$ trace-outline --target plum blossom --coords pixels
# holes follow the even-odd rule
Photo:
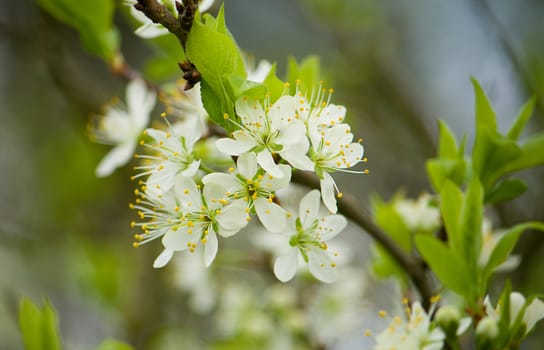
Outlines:
[[[438,327],[432,327],[430,315],[432,313],[427,314],[419,302],[415,302],[412,306],[407,315],[407,320],[403,320],[400,316],[395,316],[391,321],[388,327],[376,336],[376,343],[373,350],[388,350],[392,349],[415,350],[438,350],[442,349],[445,337],[444,332]],[[385,317],[387,316],[384,311],[380,311],[380,316]]]
[[[438,229],[441,223],[440,210],[436,205],[432,205],[433,197],[426,193],[424,193],[419,196],[417,200],[401,199],[395,201],[394,206],[395,211],[400,215],[408,229],[412,231],[416,231],[421,230],[427,232],[431,232]]]
[[[333,257],[336,253],[329,251],[326,241],[330,240],[343,230],[347,226],[347,221],[342,215],[330,215],[323,217],[319,217],[320,195],[319,190],[313,190],[304,196],[299,205],[299,216],[295,219],[289,220],[286,228],[282,233],[286,239],[285,244],[284,254],[279,256],[274,263],[274,272],[276,276],[280,281],[285,282],[289,281],[295,275],[299,261],[299,254],[308,265],[310,273],[320,280],[329,283],[335,280],[336,276],[336,264],[333,260]]]
[[[178,230],[168,230],[162,240],[166,250],[179,251],[188,250],[193,253],[200,243],[203,247],[205,265],[209,266],[214,259],[218,250],[218,242],[217,235],[228,237],[233,235],[248,224],[245,204],[238,202],[231,202],[227,196],[224,187],[214,183],[208,183],[201,191],[192,178],[181,177],[176,182],[176,188],[180,189],[178,199],[181,204],[181,209],[184,213],[183,221]]]
[[[138,159],[143,159],[145,163],[134,168],[141,172],[131,178],[135,179],[142,176],[149,175],[148,179],[145,182],[146,186],[157,193],[164,193],[174,186],[174,184],[179,177],[190,177],[196,174],[200,165],[200,160],[197,160],[193,152],[193,146],[199,139],[201,135],[200,126],[197,119],[193,118],[173,125],[169,125],[169,129],[165,131],[150,128],[144,131],[144,134],[152,138],[153,142],[149,144],[141,142],[150,150],[150,154],[135,155]]]
[[[91,136],[96,142],[115,146],[101,161],[97,167],[95,172],[97,177],[104,177],[109,175],[117,168],[127,163],[131,158],[137,145],[139,136],[147,125],[150,117],[150,113],[154,106],[156,101],[156,94],[148,89],[144,81],[140,79],[134,79],[127,84],[126,95],[126,108],[120,107],[116,104],[109,106],[105,114],[99,118],[97,127],[91,130]]]
[[[236,114],[240,117],[241,125],[226,115],[224,116],[238,126],[240,130],[234,131],[231,138],[222,138],[217,141],[218,148],[229,155],[238,156],[251,151],[257,153],[257,161],[260,166],[274,177],[282,178],[283,174],[273,157],[276,153],[293,166],[305,170],[313,170],[313,165],[306,154],[309,147],[309,142],[306,136],[306,128],[303,122],[296,119],[294,98],[290,96],[281,96],[271,107],[266,99],[264,105],[254,98],[244,96],[235,101]]]
[[[286,165],[278,165],[278,168],[281,173],[282,177],[275,177],[268,173],[264,173],[257,165],[257,156],[252,152],[242,154],[238,159],[237,164],[238,174],[213,173],[206,175],[202,180],[205,185],[215,184],[223,187],[227,189],[227,195],[234,203],[238,203],[246,208],[247,212],[255,212],[263,225],[270,232],[280,232],[286,225],[288,213],[281,207],[273,201],[275,197],[275,191],[288,186],[291,176],[291,168]]]
[[[514,324],[518,322],[518,318],[526,326],[524,335],[527,335],[534,327],[537,322],[544,318],[544,302],[538,298],[535,298],[531,300],[527,300],[520,292],[512,292],[509,297],[510,299],[510,313],[509,317],[510,321],[510,327],[514,326]],[[488,296],[484,301],[485,310],[488,316],[498,321],[501,317],[501,303],[498,303],[496,309],[492,306]]]

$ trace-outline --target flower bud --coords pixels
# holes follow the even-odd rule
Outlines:
[[[476,340],[479,348],[486,348],[493,343],[493,342],[498,335],[499,331],[498,326],[498,321],[494,318],[488,316],[481,319],[476,328]]]
[[[439,309],[436,314],[435,318],[436,322],[442,329],[448,337],[455,337],[459,326],[461,317],[460,313],[456,307],[450,306],[444,306]]]

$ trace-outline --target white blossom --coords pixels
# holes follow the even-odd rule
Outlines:
[[[168,130],[164,131],[152,128],[145,130],[144,134],[152,138],[152,143],[141,143],[148,148],[150,154],[136,155],[136,157],[144,160],[144,164],[134,168],[141,172],[131,178],[135,179],[142,176],[149,175],[145,182],[146,186],[158,193],[164,193],[172,187],[179,177],[190,177],[196,174],[200,165],[200,160],[196,160],[193,150],[194,145],[199,139],[201,135],[200,126],[197,119],[193,118],[185,121],[170,125]]]
[[[156,94],[148,89],[144,81],[140,79],[134,79],[127,84],[126,95],[126,108],[120,107],[116,104],[109,106],[105,114],[99,118],[97,127],[91,131],[92,138],[97,142],[116,146],[102,159],[95,171],[97,176],[102,177],[108,176],[117,168],[127,163],[131,158],[137,145],[139,136],[147,125],[150,117],[150,113],[154,106],[156,101]]]
[[[322,281],[329,283],[335,280],[336,276],[336,264],[333,260],[334,253],[329,251],[326,241],[333,238],[345,228],[347,224],[347,220],[341,215],[330,215],[323,217],[319,217],[320,195],[319,190],[313,190],[304,196],[299,205],[299,215],[296,219],[288,220],[287,227],[282,233],[285,237],[285,253],[277,258],[274,264],[274,271],[277,278],[283,282],[289,281],[293,277],[296,272],[299,260],[299,253],[308,265],[309,271],[317,278]]]
[[[276,177],[259,169],[257,162],[257,156],[252,152],[241,154],[237,161],[237,174],[214,173],[206,175],[202,180],[205,185],[213,184],[224,187],[227,191],[227,195],[233,202],[245,207],[247,212],[255,212],[263,225],[269,232],[279,232],[284,229],[287,221],[288,213],[281,207],[273,201],[275,197],[275,191],[288,186],[291,176],[291,168],[286,165],[279,165],[277,166],[282,176]]]
[[[479,258],[478,265],[483,268],[488,262],[496,246],[500,241],[504,235],[505,231],[494,231],[492,227],[492,222],[488,218],[484,218],[482,222],[482,246]],[[507,259],[501,264],[494,269],[495,272],[507,272],[515,269],[519,264],[521,260],[520,256],[516,255],[509,255]]]
[[[510,299],[510,326],[514,325],[518,318],[521,318],[521,322],[525,324],[525,335],[531,331],[537,322],[544,318],[544,302],[538,298],[534,298],[530,303],[520,292],[512,292],[509,297]],[[484,301],[485,310],[488,316],[500,321],[501,313],[501,305],[499,302],[496,308],[493,307],[490,302],[489,297],[486,297]]]
[[[218,243],[217,234],[224,237],[232,236],[247,225],[247,215],[245,205],[239,202],[231,203],[224,188],[219,185],[212,183],[205,185],[202,191],[191,178],[180,177],[176,183],[176,188],[180,188],[178,198],[185,216],[181,226],[177,231],[169,230],[164,236],[162,242],[166,249],[176,251],[188,250],[193,253],[197,247],[202,245],[204,250],[204,263],[208,267],[216,256],[218,249]]]
[[[282,177],[283,175],[273,156],[277,154],[287,161],[293,166],[305,170],[313,170],[313,165],[306,154],[309,147],[309,142],[306,136],[306,128],[303,122],[296,119],[294,98],[290,96],[282,96],[270,107],[266,99],[264,105],[254,98],[244,96],[235,101],[236,114],[240,117],[241,125],[228,116],[225,117],[240,128],[231,134],[233,138],[224,138],[217,141],[218,148],[228,154],[238,156],[251,151],[257,153],[257,163],[274,177]]]
[[[417,200],[405,199],[398,199],[394,204],[394,209],[401,217],[408,229],[412,231],[420,231],[430,232],[436,230],[440,227],[441,221],[440,210],[436,205],[432,205],[433,197],[426,193],[424,193],[419,196]]]
[[[432,327],[430,317],[421,306],[419,302],[415,302],[412,306],[406,321],[396,315],[391,321],[388,327],[376,336],[376,344],[373,350],[388,350],[392,349],[415,350],[438,350],[442,349],[445,337],[444,332],[438,327]],[[382,310],[381,316],[385,317],[386,315]]]

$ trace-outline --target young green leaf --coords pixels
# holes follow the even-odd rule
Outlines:
[[[496,116],[494,111],[485,93],[476,79],[472,77],[471,81],[473,85],[475,96],[475,108],[476,132],[484,128],[488,129],[493,132],[497,133],[497,125]]]
[[[486,193],[485,203],[490,204],[494,204],[510,200],[515,198],[519,196],[525,192],[528,188],[526,184],[522,180],[518,179],[508,179],[501,182],[493,188],[490,192]]]
[[[468,267],[463,259],[446,245],[434,237],[425,235],[416,235],[415,240],[416,247],[441,282],[447,287],[458,294],[466,298],[470,298],[473,294],[473,282],[467,279],[470,276]]]
[[[454,135],[449,128],[446,123],[439,119],[439,134],[438,157],[441,158],[455,159],[459,156],[458,152],[457,143]]]
[[[288,80],[290,84],[290,91],[292,95],[296,92],[297,84],[300,91],[310,94],[320,88],[319,84],[321,80],[320,58],[316,56],[309,56],[299,63],[292,57],[288,60]]]
[[[461,255],[463,251],[463,238],[460,223],[461,210],[462,210],[464,197],[462,191],[452,182],[446,179],[440,193],[440,209],[448,237],[448,241],[453,251]]]
[[[509,256],[514,248],[522,233],[527,230],[532,229],[544,231],[544,223],[536,222],[529,222],[517,225],[511,228],[506,232],[504,234],[493,250],[487,263],[483,270],[484,280],[487,280],[491,275],[494,269],[505,261]]]
[[[482,237],[483,201],[483,190],[478,178],[473,178],[469,184],[463,202],[461,213],[461,227],[463,247],[462,256],[471,270],[471,272],[475,272],[477,268],[477,264],[482,246]]]
[[[270,95],[270,103],[273,104],[278,98],[282,96],[283,92],[286,90],[285,83],[278,78],[276,74],[276,63],[274,63],[263,83],[267,86],[267,90]]]
[[[99,346],[96,350],[134,350],[132,349],[134,348],[127,344],[115,340],[109,339],[105,339]]]
[[[541,165],[544,165],[544,134],[540,133],[527,139],[521,147],[521,154],[516,158],[505,164],[500,169],[496,170],[497,176],[503,176],[509,173]]]
[[[521,134],[526,124],[530,118],[534,110],[536,103],[536,99],[537,98],[533,97],[528,100],[522,108],[521,108],[515,121],[508,132],[507,137],[512,140],[517,140]]]
[[[19,314],[19,323],[24,344],[26,350],[61,350],[59,331],[58,328],[58,322],[56,314],[50,303],[46,301],[42,311],[27,298],[23,298],[21,302]]]

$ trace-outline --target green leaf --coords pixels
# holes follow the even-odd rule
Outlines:
[[[211,119],[229,130],[233,129],[233,125],[224,121],[223,116],[226,112],[230,117],[234,117],[234,102],[229,94],[228,87],[224,85],[227,77],[237,75],[240,79],[245,79],[246,75],[244,64],[241,54],[234,40],[224,25],[224,11],[220,10],[217,21],[210,16],[205,16],[206,23],[195,21],[189,34],[186,46],[186,54],[202,75],[202,82],[206,84],[208,89],[203,96],[204,107],[212,106],[208,112]]]
[[[38,0],[39,5],[58,20],[78,30],[83,47],[91,53],[99,56],[109,61],[113,59],[119,48],[120,37],[118,31],[113,25],[113,17],[115,6],[113,0],[78,1],[68,0]]]
[[[501,202],[507,201],[515,198],[519,196],[524,193],[527,189],[527,185],[522,180],[516,179],[508,179],[501,182],[493,188],[493,190],[486,194],[485,203],[491,204],[495,204]]]
[[[201,80],[201,96],[203,105],[206,110],[210,116],[214,116],[213,120],[218,124],[224,128],[228,130],[229,128],[228,121],[223,118],[223,108],[218,96],[214,92],[207,82],[206,80]],[[226,112],[230,115],[228,116],[234,115],[233,111],[230,113]],[[233,109],[232,105],[229,110]]]
[[[291,94],[296,93],[297,85],[299,90],[309,95],[314,91],[320,88],[321,77],[320,60],[318,56],[307,56],[302,62],[298,63],[294,57],[290,57],[288,61],[288,80],[290,84],[290,90]]]
[[[278,98],[282,96],[284,91],[286,90],[285,83],[278,78],[276,74],[276,63],[274,63],[263,83],[267,86],[267,90],[270,95],[270,103],[273,104]]]
[[[483,203],[483,190],[478,178],[473,178],[469,184],[465,195],[461,212],[461,228],[463,245],[462,256],[473,273],[475,274],[482,245],[482,235]]]
[[[383,247],[378,245],[374,245],[373,248],[374,256],[371,265],[372,272],[378,277],[383,279],[391,277],[396,277],[400,281],[401,285],[406,286],[408,285],[408,280],[405,272],[391,256]]]
[[[448,127],[446,123],[439,119],[439,134],[438,157],[441,158],[457,159],[459,155],[458,152],[457,143],[455,137],[451,131]]]
[[[58,322],[56,314],[50,303],[46,301],[42,311],[27,298],[22,298],[19,313],[19,323],[24,344],[26,350],[61,350],[58,326]]]
[[[522,233],[527,230],[532,229],[544,231],[544,223],[536,222],[528,222],[514,226],[504,233],[502,237],[493,250],[487,263],[483,270],[484,279],[487,280],[491,275],[494,269],[501,264],[508,258],[518,241]]]
[[[426,170],[432,185],[436,192],[440,192],[446,180],[448,180],[460,186],[464,182],[466,175],[466,162],[463,158],[455,159],[450,159],[434,158],[436,159],[431,159],[426,162]]]
[[[172,77],[180,74],[180,70],[177,64],[178,60],[173,58],[169,56],[161,56],[163,55],[150,58],[146,63],[143,69],[145,76],[149,79],[153,81],[163,81],[172,78]]]
[[[102,342],[96,350],[133,350],[133,347],[125,343],[110,339],[107,339]]]
[[[471,81],[473,85],[475,96],[475,108],[476,130],[477,132],[483,128],[491,130],[493,132],[497,132],[497,125],[496,116],[494,111],[485,93],[476,79],[472,77]]]
[[[398,199],[394,198],[389,203],[385,203],[378,195],[372,195],[371,200],[372,210],[375,222],[381,228],[394,239],[397,244],[406,251],[410,252],[412,248],[412,233],[406,226],[403,219],[394,207],[394,203]]]
[[[458,294],[467,298],[473,295],[472,284],[467,279],[469,272],[468,268],[464,260],[452,250],[443,243],[434,237],[426,235],[416,235],[415,242],[417,248],[425,260],[429,265],[440,281],[447,287]]]
[[[512,140],[517,140],[521,134],[526,124],[530,118],[534,110],[536,103],[536,99],[537,98],[533,97],[528,100],[522,108],[521,108],[515,121],[508,132],[507,137]]]
[[[463,192],[452,182],[446,179],[440,193],[440,209],[448,237],[449,243],[453,250],[459,254],[461,254],[463,250],[463,238],[460,223],[460,217],[463,204]]]
[[[521,147],[521,154],[516,158],[507,163],[503,164],[501,168],[496,171],[497,176],[503,176],[509,173],[541,165],[544,165],[544,132],[527,139]]]

